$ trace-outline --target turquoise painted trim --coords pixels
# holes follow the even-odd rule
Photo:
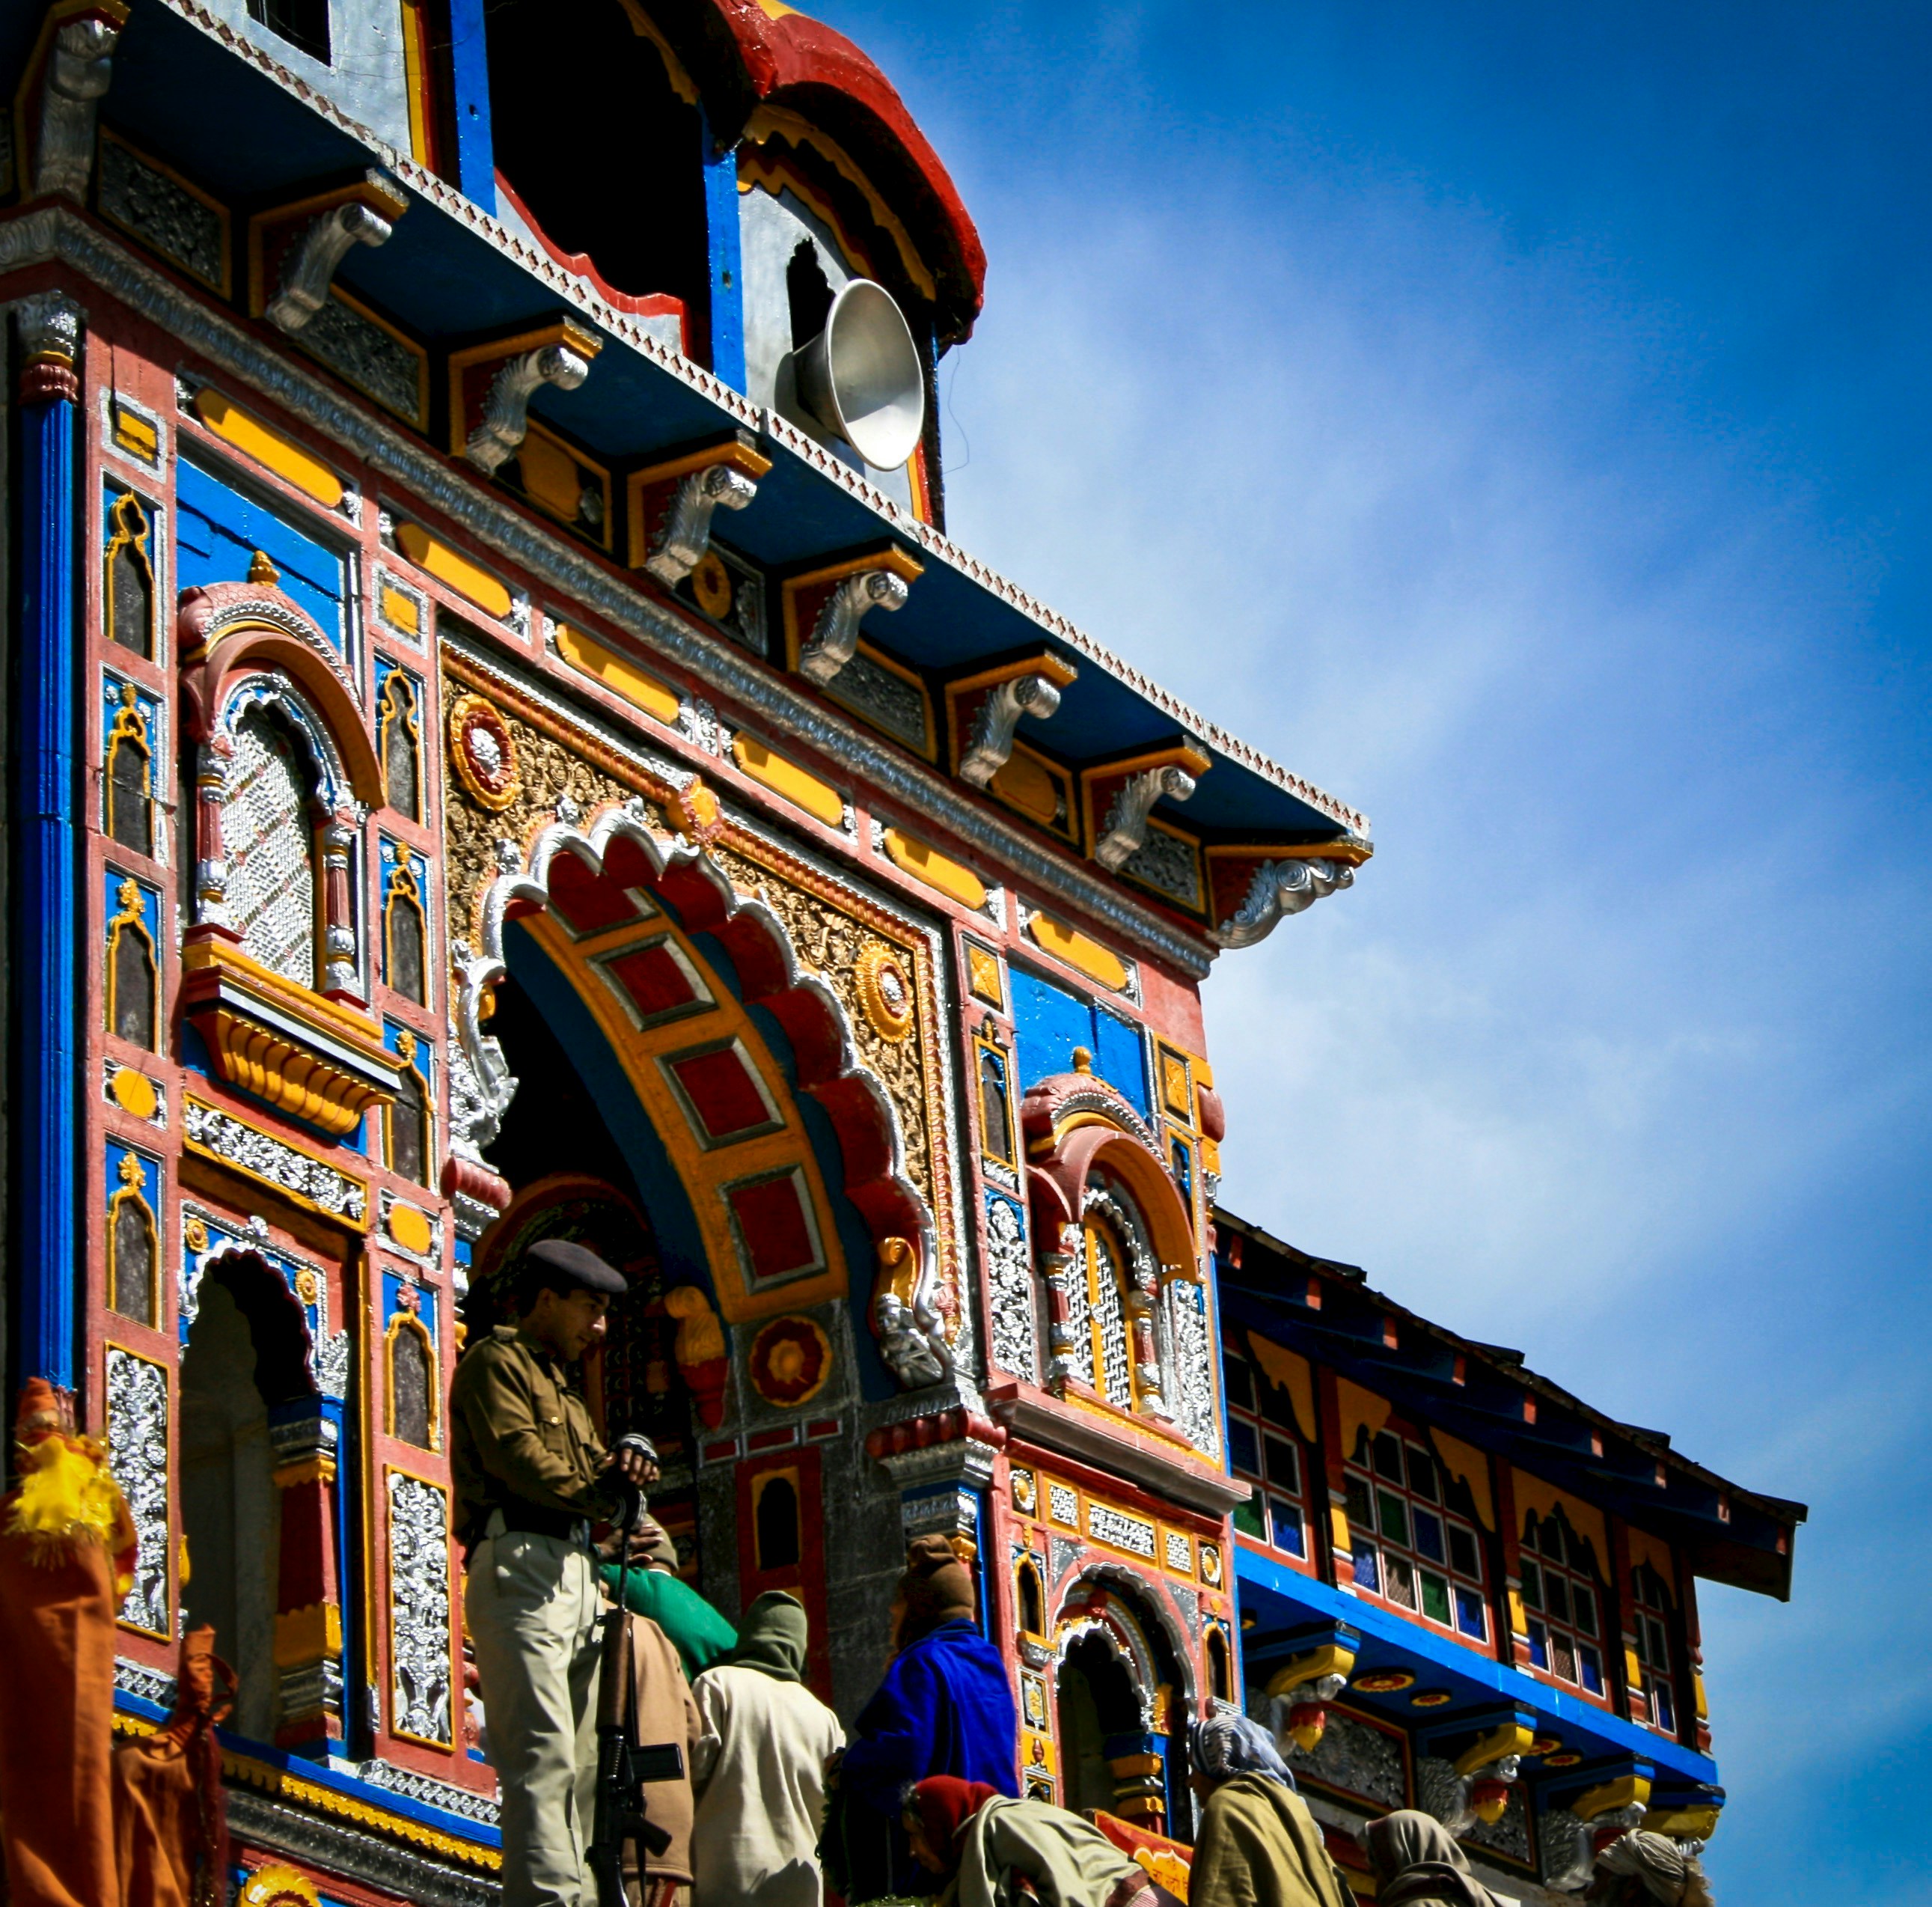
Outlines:
[[[744,330],[737,155],[735,146],[721,152],[716,151],[708,120],[700,107],[700,135],[706,227],[710,311],[710,367],[715,374],[736,392],[745,392],[747,382]]]
[[[1711,1758],[1608,1713],[1360,1599],[1266,1559],[1237,1540],[1234,1569],[1238,1609],[1258,1616],[1257,1633],[1268,1617],[1257,1604],[1260,1597],[1288,1602],[1295,1617],[1340,1621],[1360,1632],[1366,1642],[1390,1653],[1426,1670],[1431,1679],[1447,1674],[1494,1705],[1514,1704],[1547,1719],[1550,1732],[1561,1735],[1568,1746],[1588,1742],[1595,1752],[1630,1754],[1698,1784],[1715,1784],[1718,1770]]]
[[[79,1280],[79,920],[82,909],[77,853],[76,698],[76,405],[59,398],[20,407],[20,620],[13,788],[19,847],[14,1004],[20,1041],[16,1091],[20,1139],[16,1264],[20,1273],[19,1332],[14,1344],[14,1388],[32,1375],[70,1389],[76,1381],[76,1291]]]

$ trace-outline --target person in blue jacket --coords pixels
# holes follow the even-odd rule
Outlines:
[[[893,1606],[893,1658],[880,1686],[860,1713],[836,1774],[836,1799],[828,1818],[824,1851],[829,1880],[851,1904],[932,1890],[933,1880],[914,1856],[902,1824],[902,1797],[909,1784],[940,1773],[989,1785],[1005,1797],[1018,1797],[1017,1717],[1005,1663],[977,1629],[973,1579],[945,1538],[932,1536],[912,1543]]]

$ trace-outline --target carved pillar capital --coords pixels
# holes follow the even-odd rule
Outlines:
[[[20,402],[28,404],[61,400],[74,403],[79,398],[78,365],[85,311],[76,301],[62,291],[50,291],[24,297],[14,307],[15,322],[22,358],[19,388]]]

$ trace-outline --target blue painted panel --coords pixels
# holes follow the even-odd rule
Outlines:
[[[1093,1071],[1118,1089],[1145,1118],[1151,1116],[1143,1036],[1137,1028],[1084,997],[1016,966],[1010,969],[1020,1092],[1022,1095],[1041,1079],[1074,1070],[1074,1048],[1084,1047],[1093,1055]]]
[[[140,1173],[139,1188],[151,1214],[155,1216],[158,1227],[162,1207],[161,1169],[158,1163],[131,1148],[110,1141],[106,1146],[106,1170],[103,1197],[103,1211],[111,1210],[115,1197],[124,1188],[122,1176],[124,1160],[133,1158]]]
[[[456,141],[457,183],[464,195],[494,215],[497,210],[484,0],[450,0],[450,81]]]
[[[105,869],[104,876],[105,911],[103,922],[109,922],[124,914],[120,890],[131,881],[137,892],[140,917],[158,953],[160,947],[160,901],[159,893],[152,887],[110,865]]]
[[[737,161],[736,148],[718,154],[708,122],[700,108],[699,119],[707,233],[710,308],[710,368],[722,380],[742,393],[746,388]]]
[[[431,1048],[429,1041],[411,1032],[415,1042],[411,1063],[426,1083],[434,1084],[434,1077],[431,1068]],[[412,1031],[394,1022],[385,1022],[383,1041],[386,1050],[400,1055],[402,1040],[404,1032]]]
[[[17,1123],[21,1158],[15,1261],[21,1272],[13,1387],[35,1374],[68,1389],[75,1385],[75,1293],[79,1282],[77,1092],[80,888],[76,834],[75,551],[74,406],[59,399],[21,407],[20,444],[20,690],[13,746],[13,793],[19,840],[17,906],[32,929],[19,936],[14,1006],[20,1034]]]
[[[437,1341],[437,1293],[434,1288],[416,1284],[386,1269],[382,1275],[382,1327],[386,1332],[399,1310],[408,1309],[401,1301],[401,1293],[406,1288],[414,1293],[417,1301],[414,1311],[428,1332],[433,1342]]]
[[[177,464],[177,586],[181,589],[245,580],[254,554],[259,550],[268,557],[280,573],[280,587],[315,620],[338,650],[344,642],[344,563],[338,553],[302,533],[264,506],[183,457]]]

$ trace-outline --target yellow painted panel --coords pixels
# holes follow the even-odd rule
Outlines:
[[[976,911],[984,907],[988,895],[984,883],[969,869],[944,855],[925,842],[895,829],[886,830],[884,841],[888,854],[896,865],[914,878]]]
[[[286,437],[208,387],[197,391],[193,404],[196,416],[213,434],[268,469],[326,508],[333,509],[340,505],[345,487],[329,467]]]
[[[1052,777],[1033,757],[1016,751],[994,774],[992,784],[992,791],[1022,813],[1042,825],[1054,825],[1060,811],[1060,789]]]
[[[1675,1593],[1676,1585],[1676,1571],[1672,1553],[1668,1543],[1634,1526],[1626,1527],[1632,1566],[1648,1563]]]
[[[1341,1419],[1342,1449],[1345,1459],[1353,1460],[1358,1430],[1366,1428],[1372,1436],[1382,1429],[1388,1420],[1390,1407],[1386,1401],[1345,1378],[1337,1378],[1339,1413]]]
[[[399,523],[395,533],[398,546],[410,561],[496,618],[507,618],[512,605],[510,593],[500,581],[414,523]]]
[[[1494,1533],[1496,1524],[1489,1459],[1483,1452],[1432,1426],[1430,1432],[1444,1468],[1451,1475],[1462,1479],[1469,1488],[1478,1518],[1486,1530]]]
[[[387,1218],[387,1228],[392,1239],[406,1249],[419,1254],[429,1251],[434,1236],[430,1221],[426,1215],[412,1206],[399,1203],[392,1207]]]
[[[1317,1441],[1317,1420],[1311,1368],[1306,1357],[1281,1347],[1251,1332],[1247,1334],[1247,1344],[1268,1379],[1274,1385],[1286,1389],[1293,1407],[1297,1425],[1304,1440],[1312,1445]]]
[[[380,607],[383,619],[392,627],[419,638],[422,632],[421,613],[418,602],[413,597],[393,587],[384,586],[380,593]]]
[[[584,483],[577,462],[557,443],[533,429],[528,432],[518,453],[518,465],[525,491],[532,500],[566,522],[574,521],[578,515]]]
[[[675,725],[681,707],[678,697],[661,683],[620,655],[578,630],[560,623],[555,625],[554,633],[557,651],[570,664],[599,681],[606,688],[666,725]]]
[[[152,1119],[159,1102],[155,1086],[142,1074],[128,1067],[117,1068],[111,1081],[111,1090],[116,1101],[123,1110],[136,1119]]]
[[[1540,1518],[1550,1515],[1559,1506],[1563,1510],[1573,1531],[1593,1543],[1598,1571],[1607,1576],[1614,1563],[1607,1540],[1606,1527],[1601,1510],[1513,1467],[1513,1492],[1519,1526],[1514,1533],[1520,1539],[1523,1520],[1533,1510]]]
[[[1046,914],[1034,914],[1028,924],[1028,932],[1044,950],[1113,991],[1124,990],[1127,982],[1127,970],[1119,958],[1098,942]]]
[[[159,440],[156,427],[146,418],[116,402],[113,413],[115,441],[148,461],[152,462],[158,454]]]
[[[734,737],[731,753],[738,767],[750,778],[828,826],[839,826],[843,821],[844,802],[838,791],[753,737],[741,733]]]

